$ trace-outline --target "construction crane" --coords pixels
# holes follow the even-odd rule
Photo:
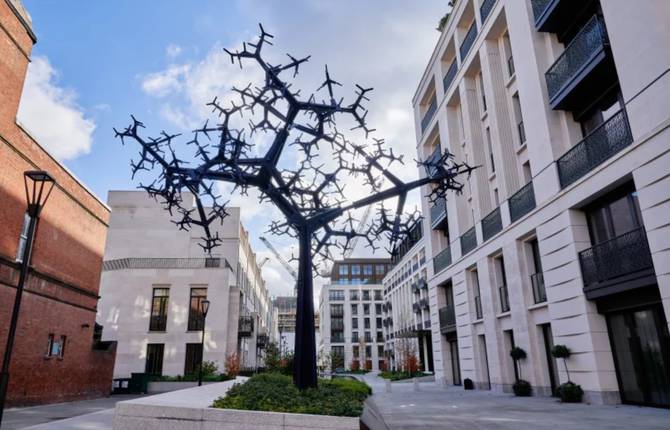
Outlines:
[[[262,268],[270,259],[269,257],[265,257],[263,261],[262,262],[258,264],[259,269],[263,269]]]
[[[295,281],[294,294],[295,292],[297,296],[297,289],[298,275],[296,271],[281,255],[277,250],[264,236],[258,237],[272,253],[275,257],[285,269],[293,278]]]

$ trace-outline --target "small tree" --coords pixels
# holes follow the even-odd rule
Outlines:
[[[329,360],[331,364],[331,372],[335,373],[337,369],[343,368],[345,363],[344,362],[344,357],[341,355],[333,351],[332,350],[329,354],[330,357]]]
[[[265,365],[268,371],[275,372],[279,372],[281,369],[281,359],[282,359],[278,345],[274,342],[270,342],[266,348],[265,361]]]
[[[521,366],[519,360],[525,359],[527,356],[526,351],[516,345],[510,352],[510,356],[512,357],[514,363],[515,371],[515,378],[517,382],[521,379]]]
[[[203,378],[214,376],[218,374],[218,364],[214,361],[204,361],[202,364],[202,374]]]
[[[567,360],[571,355],[571,351],[567,346],[563,345],[556,345],[552,348],[551,353],[553,357],[563,359],[565,369],[568,381],[569,383],[571,380],[567,364]]]
[[[350,367],[351,371],[357,372],[360,368],[360,362],[357,360],[359,359],[354,358],[351,363]]]
[[[227,355],[225,361],[225,366],[226,372],[230,377],[235,378],[239,374],[240,370],[240,360],[239,356],[236,351],[232,353]]]

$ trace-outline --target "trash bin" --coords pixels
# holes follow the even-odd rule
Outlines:
[[[148,393],[148,384],[150,379],[150,375],[146,373],[131,373],[131,376],[129,385],[129,389],[130,393],[137,394],[143,393],[146,394]]]

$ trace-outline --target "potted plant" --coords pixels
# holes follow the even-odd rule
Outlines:
[[[563,360],[568,381],[560,385],[557,389],[557,393],[562,402],[575,403],[581,403],[583,395],[583,390],[580,385],[571,382],[567,363],[567,359],[570,357],[571,353],[570,349],[564,345],[555,345],[551,351],[552,357],[564,359]]]
[[[525,359],[527,356],[526,351],[516,345],[510,352],[510,356],[511,356],[514,362],[516,380],[513,386],[513,391],[516,396],[530,396],[532,392],[532,386],[528,381],[521,379],[521,366],[519,360]]]

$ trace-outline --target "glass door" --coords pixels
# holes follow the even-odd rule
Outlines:
[[[608,324],[622,400],[623,402],[668,407],[670,406],[670,338],[666,322],[661,305],[607,315]]]

